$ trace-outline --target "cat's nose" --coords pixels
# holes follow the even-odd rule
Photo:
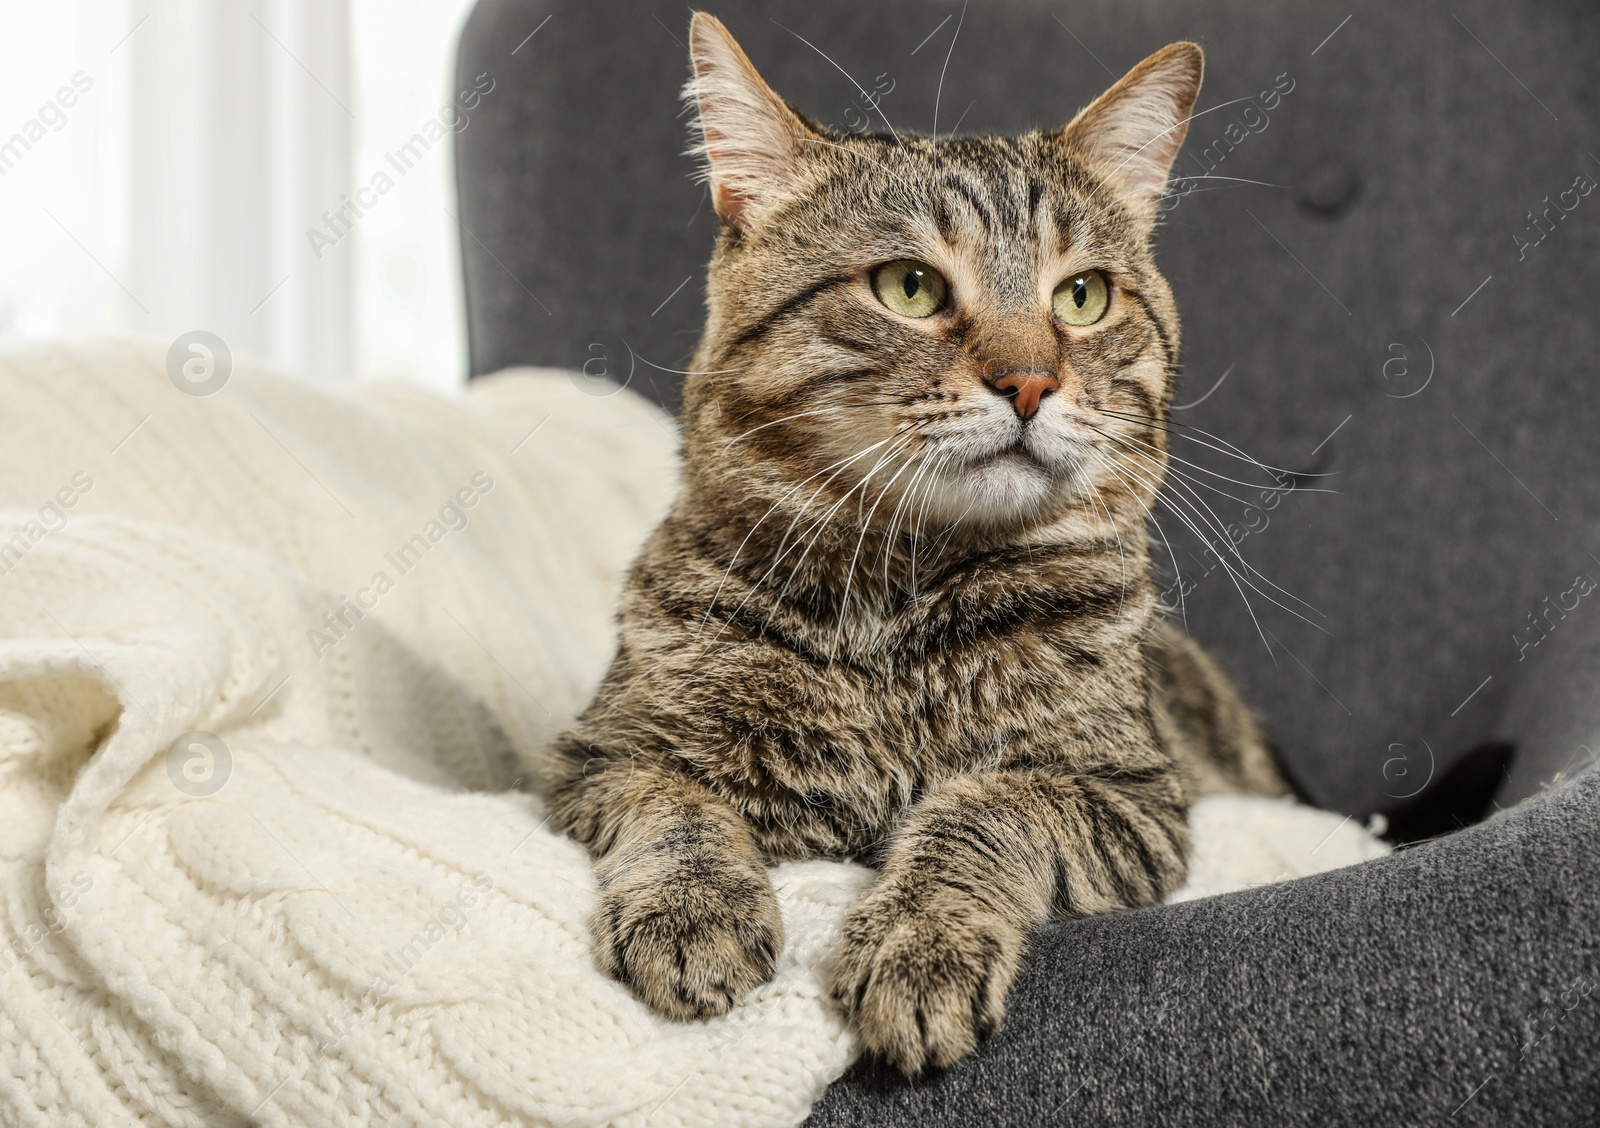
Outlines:
[[[1044,396],[1058,389],[1061,383],[1054,373],[1035,369],[1005,371],[985,381],[996,393],[1009,396],[1018,415],[1025,420],[1030,419],[1037,411]]]

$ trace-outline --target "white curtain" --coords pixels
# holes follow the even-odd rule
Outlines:
[[[154,332],[212,331],[233,350],[264,356],[299,372],[327,380],[353,371],[353,258],[349,253],[313,256],[303,232],[317,213],[337,207],[350,186],[351,141],[356,125],[351,78],[348,7],[344,0],[266,0],[256,4],[168,0],[149,5],[147,21],[130,37],[131,78],[129,291],[143,305],[137,325]]]
[[[455,35],[467,0],[79,0],[73,5],[0,2],[0,239],[12,252],[0,257],[0,333],[32,335],[94,331],[138,331],[169,339],[196,328],[218,334],[234,353],[251,353],[318,380],[385,374],[447,388],[464,378],[465,362],[450,145],[436,146],[377,200],[368,189],[374,170],[461,94],[452,88]]]

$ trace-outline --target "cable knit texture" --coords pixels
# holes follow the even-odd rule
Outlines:
[[[588,700],[613,647],[612,607],[624,567],[671,497],[676,436],[670,420],[630,392],[598,397],[557,372],[526,370],[489,377],[455,400],[398,387],[317,388],[239,360],[220,392],[195,398],[167,377],[165,347],[143,341],[12,348],[0,362],[0,977],[0,1123],[20,1126],[211,1125],[795,1124],[855,1054],[855,1039],[826,1002],[823,975],[843,913],[872,880],[870,870],[840,861],[787,864],[774,871],[789,940],[773,980],[720,1020],[680,1025],[651,1014],[593,966],[588,925],[595,889],[585,852],[543,827],[540,800],[517,789],[519,754],[555,736]],[[1216,798],[1197,806],[1191,897],[1361,861],[1384,847],[1337,817],[1271,800]]]

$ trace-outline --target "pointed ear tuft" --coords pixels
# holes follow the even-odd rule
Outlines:
[[[1136,217],[1147,233],[1154,224],[1159,199],[1183,141],[1203,77],[1203,52],[1195,43],[1179,41],[1146,58],[1074,118],[1059,134],[1076,156],[1103,179],[1107,191]]]
[[[690,26],[690,50],[694,73],[683,94],[697,106],[700,141],[690,152],[703,158],[702,178],[709,182],[715,211],[726,223],[745,231],[783,198],[793,178],[793,168],[809,130],[796,113],[763,81],[746,55],[721,22],[706,12],[695,12]]]

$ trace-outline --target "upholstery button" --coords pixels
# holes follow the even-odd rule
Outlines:
[[[1333,219],[1343,215],[1360,196],[1361,180],[1359,173],[1353,166],[1339,162],[1326,161],[1313,166],[1301,177],[1296,189],[1296,199],[1302,211],[1320,218]]]

